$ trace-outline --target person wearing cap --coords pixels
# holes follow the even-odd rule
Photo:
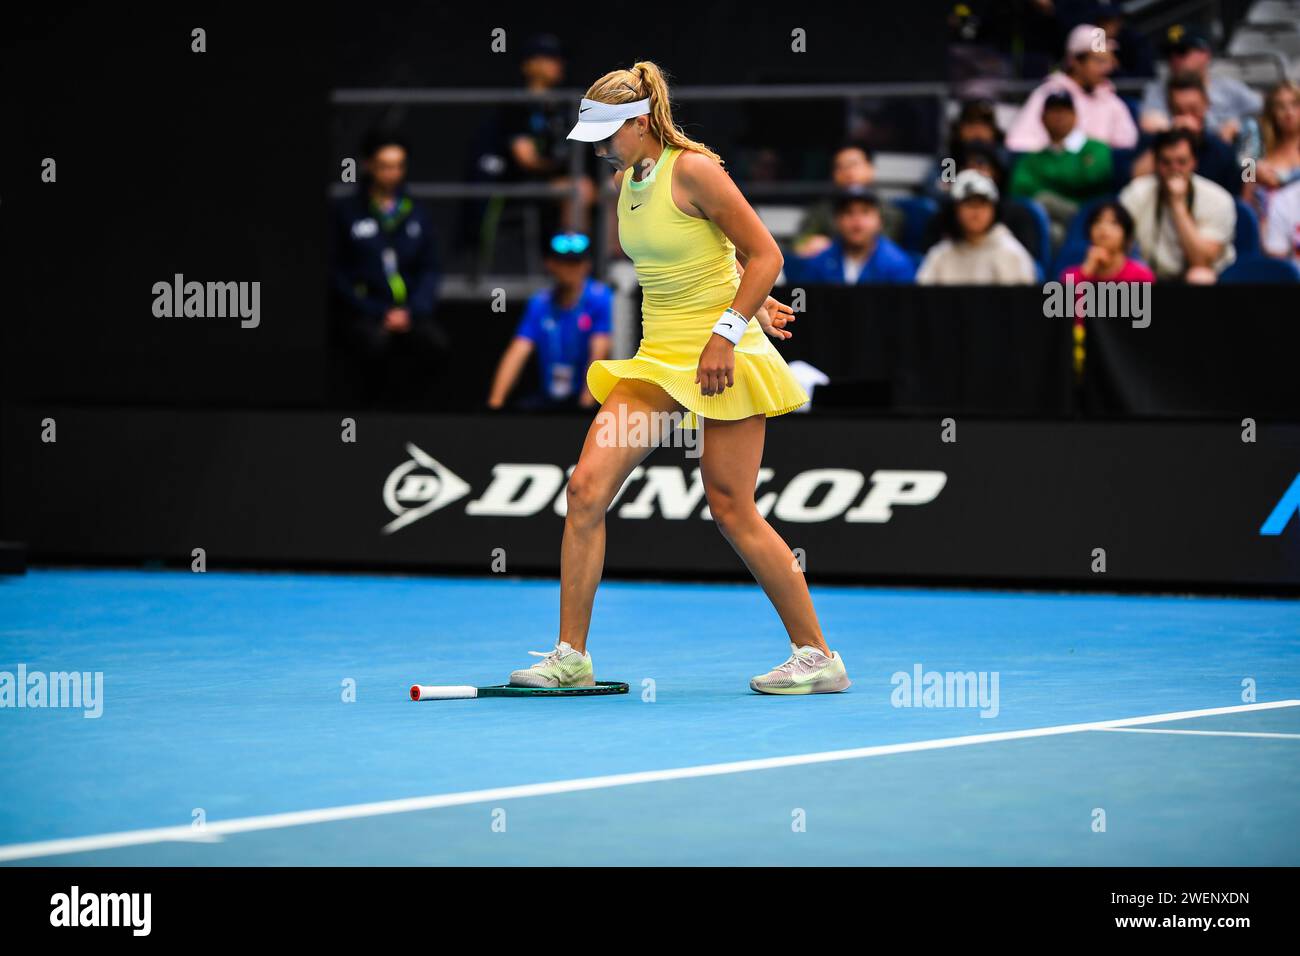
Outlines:
[[[910,284],[915,279],[915,266],[908,254],[884,235],[880,201],[870,189],[859,186],[841,190],[834,198],[834,237],[828,247],[811,257],[788,260],[786,264],[786,279],[788,283],[851,285],[899,283]]]
[[[945,178],[951,181],[940,183],[944,188],[938,194],[942,209],[951,199],[952,180],[964,170],[975,170],[992,181],[1000,196],[996,212],[997,221],[1006,227],[1025,250],[1038,249],[1043,241],[1039,219],[1026,203],[1009,197],[1006,187],[1008,171],[1003,160],[1004,153],[992,144],[978,139],[961,144],[955,155],[955,172]],[[936,214],[925,227],[921,247],[927,251],[945,238],[946,216]]]
[[[655,446],[679,430],[700,430],[699,478],[714,523],[763,588],[785,628],[792,652],[785,662],[750,680],[752,691],[796,695],[842,692],[850,685],[842,658],[826,644],[799,560],[758,509],[755,499],[768,418],[794,411],[809,402],[807,394],[770,339],[787,340],[794,311],[769,296],[784,263],[778,244],[723,167],[719,154],[684,134],[673,119],[667,81],[657,63],[642,61],[599,78],[582,97],[570,138],[587,143],[615,170],[619,242],[634,264],[642,293],[642,339],[630,359],[594,361],[587,370],[587,385],[600,406],[568,482],[561,560],[560,617],[555,647],[532,666],[510,673],[510,684],[539,687],[586,686],[596,679],[587,646],[593,603],[603,570],[607,511],[627,480]],[[677,649],[689,666],[690,647]]]
[[[872,152],[861,143],[851,142],[838,147],[832,158],[831,179],[833,188],[838,191],[871,186],[876,178]],[[801,257],[809,258],[825,250],[832,244],[835,227],[836,211],[831,200],[817,203],[806,211],[799,225],[793,245],[794,252]],[[886,203],[878,208],[886,234],[893,238],[902,234],[904,215],[896,205]]]
[[[1022,155],[1017,162],[1011,178],[1010,191],[1013,197],[1036,200],[1047,211],[1053,227],[1053,244],[1060,245],[1070,221],[1084,202],[1110,191],[1113,171],[1111,150],[1105,143],[1089,138],[1078,125],[1072,96],[1064,89],[1051,92],[1044,100],[1042,122],[1049,136],[1049,144],[1038,152]]]
[[[958,174],[951,190],[951,200],[941,214],[944,218],[944,238],[927,252],[916,276],[917,284],[970,285],[999,285],[1032,284],[1038,281],[1038,270],[1032,257],[998,218],[999,193],[996,184],[981,172],[968,169]]]
[[[1133,219],[1139,252],[1159,280],[1176,280],[1208,285],[1235,260],[1234,238],[1236,225],[1236,208],[1232,196],[1217,184],[1196,174],[1195,138],[1188,129],[1175,128],[1156,135],[1153,147],[1155,171],[1135,178],[1118,197]]]
[[[529,300],[515,336],[498,363],[487,403],[490,409],[503,409],[530,356],[536,354],[541,388],[519,404],[526,408],[546,408],[593,407],[595,403],[586,385],[586,371],[591,362],[608,357],[610,348],[612,294],[609,287],[591,277],[590,239],[583,233],[562,233],[552,237],[545,251],[545,264],[554,284],[535,293]]]
[[[1142,130],[1152,134],[1171,128],[1172,122],[1168,106],[1167,82],[1169,77],[1189,72],[1199,75],[1204,82],[1209,102],[1205,124],[1229,144],[1234,143],[1244,121],[1262,111],[1263,97],[1239,79],[1221,74],[1213,68],[1212,46],[1208,36],[1198,27],[1176,23],[1166,29],[1163,49],[1167,58],[1168,74],[1145,85],[1139,114]]]
[[[1070,93],[1077,116],[1077,124],[1087,137],[1100,141],[1113,149],[1130,149],[1137,143],[1138,131],[1129,110],[1107,78],[1114,67],[1115,44],[1100,27],[1081,23],[1068,34],[1064,67],[1052,73],[1030,96],[1017,115],[1006,137],[1007,148],[1017,152],[1036,152],[1047,146],[1050,140],[1042,121],[1043,106],[1047,96],[1059,89]]]

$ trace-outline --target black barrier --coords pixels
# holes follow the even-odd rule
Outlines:
[[[1025,418],[1124,417],[1263,417],[1300,422],[1300,378],[1289,366],[1300,349],[1300,323],[1290,319],[1297,292],[1279,287],[1158,287],[1152,294],[1149,324],[1135,328],[1130,318],[1089,319],[1084,380],[1077,382],[1073,364],[1073,318],[1044,316],[1045,293],[1038,287],[814,287],[774,290],[780,300],[801,303],[803,310],[791,328],[795,336],[778,347],[787,361],[803,360],[826,374],[832,382],[813,395],[816,409],[909,415],[938,413]],[[496,361],[514,333],[522,303],[514,303],[503,313],[492,312],[487,303],[446,303],[439,313],[453,340],[453,357],[442,367],[433,404],[440,412],[471,412],[484,406]],[[532,368],[519,383],[520,392],[536,387]]]
[[[420,569],[481,573],[557,572],[566,476],[576,459],[589,418],[355,415],[355,442],[345,442],[342,417],[323,413],[212,413],[28,408],[5,414],[0,474],[0,538],[27,541],[35,561],[91,559],[115,561],[162,560],[188,565],[194,548],[203,548],[209,563]],[[1294,587],[1300,582],[1300,427],[1262,424],[1254,442],[1244,442],[1239,424],[1002,423],[958,420],[947,443],[939,420],[888,421],[821,420],[796,414],[772,421],[757,495],[760,506],[817,580],[866,582],[913,580],[1044,582],[1103,587],[1132,585]],[[680,446],[657,449],[633,476],[609,512],[608,567],[619,574],[744,575],[742,566],[708,519],[696,459]]]

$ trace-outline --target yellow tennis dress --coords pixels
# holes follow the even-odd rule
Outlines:
[[[719,317],[732,303],[741,279],[736,270],[735,246],[713,222],[687,215],[678,208],[671,195],[673,167],[682,149],[666,146],[653,171],[641,182],[634,181],[630,166],[624,173],[617,208],[620,244],[633,261],[643,293],[643,334],[637,352],[631,359],[594,361],[588,368],[587,385],[593,396],[602,403],[620,379],[633,379],[656,383],[690,412],[682,427],[698,428],[698,417],[736,421],[761,413],[770,417],[791,412],[810,400],[756,318],[751,320],[735,350],[734,384],[719,394],[704,396],[695,378],[700,355]]]

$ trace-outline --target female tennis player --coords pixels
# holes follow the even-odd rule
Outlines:
[[[650,453],[654,442],[608,441],[608,421],[661,423],[675,412],[688,428],[702,427],[701,473],[712,518],[773,603],[789,635],[792,653],[784,663],[750,681],[752,690],[773,695],[841,692],[850,685],[842,659],[825,644],[799,561],[757,509],[754,495],[764,442],[766,418],[794,411],[809,399],[769,339],[786,340],[794,312],[768,295],[784,264],[778,245],[722,166],[719,155],[687,137],[672,121],[667,83],[658,65],[646,61],[606,74],[588,89],[569,139],[593,143],[596,155],[614,165],[620,245],[633,261],[643,293],[643,338],[633,359],[593,361],[587,372],[587,387],[602,405],[567,486],[567,515],[562,543],[560,629],[556,647],[530,668],[511,673],[511,684],[536,687],[582,686],[594,683],[593,663],[586,649],[591,612],[604,564],[606,510],[633,469]]]

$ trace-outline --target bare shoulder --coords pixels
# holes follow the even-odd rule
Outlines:
[[[723,182],[730,183],[730,176],[720,164],[704,154],[691,150],[683,150],[676,160],[674,167],[675,173],[680,176],[684,184],[693,187],[715,187]]]
[[[625,170],[620,169],[615,172],[613,179],[614,186],[616,190],[620,190]]]

